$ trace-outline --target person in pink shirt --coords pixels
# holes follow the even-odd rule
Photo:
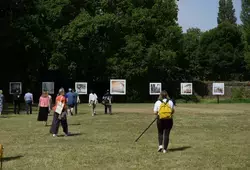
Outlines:
[[[38,119],[36,120],[40,121],[44,121],[45,122],[45,126],[47,126],[48,115],[49,113],[50,103],[50,99],[47,92],[44,91],[39,99],[39,108]]]

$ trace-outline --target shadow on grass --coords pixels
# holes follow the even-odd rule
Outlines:
[[[191,146],[183,146],[185,147],[181,147],[168,149],[169,152],[181,151],[191,148]]]
[[[71,126],[77,126],[82,124],[79,123],[74,123],[70,124],[67,125]],[[53,125],[51,124],[47,124],[46,127],[51,127]]]
[[[72,126],[77,125],[75,126],[80,125],[82,124],[79,123],[74,123],[70,124],[67,125],[74,125]]]
[[[8,157],[4,157],[2,158],[3,162],[8,161],[19,159],[22,157],[25,157],[21,155],[17,155],[19,156]]]
[[[10,117],[6,116],[1,115],[0,118],[8,118]]]
[[[70,133],[67,137],[75,136],[79,136],[83,134],[81,133]],[[64,137],[66,135],[58,135],[58,137]]]
[[[6,118],[17,117],[13,114],[2,114],[1,116],[0,114],[0,118]]]

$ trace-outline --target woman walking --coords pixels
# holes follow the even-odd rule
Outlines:
[[[56,98],[55,106],[53,107],[54,113],[53,121],[52,123],[51,130],[50,130],[54,137],[56,137],[58,133],[59,126],[61,123],[63,130],[63,131],[65,134],[65,136],[67,136],[69,135],[68,131],[67,116],[66,99],[64,95],[65,95],[65,92],[63,88],[61,88],[60,90],[59,88],[59,93],[57,97]]]
[[[4,102],[4,97],[3,92],[4,91],[0,90],[0,116],[2,114]]]
[[[40,121],[44,121],[45,125],[46,127],[47,125],[48,116],[50,104],[50,100],[48,96],[48,93],[44,91],[39,99],[39,110],[38,119],[36,120]]]
[[[168,99],[168,94],[166,91],[162,91],[159,97],[154,106],[154,114],[158,115],[157,116],[157,123],[158,135],[158,139],[159,145],[158,152],[161,152],[166,153],[168,148],[170,131],[171,131],[173,124],[173,116],[175,109],[174,110],[174,105],[172,101]],[[164,144],[163,142],[164,139]]]

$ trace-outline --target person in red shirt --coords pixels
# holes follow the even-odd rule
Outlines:
[[[64,95],[65,95],[65,92],[63,88],[61,88],[60,90],[59,88],[59,93],[57,97],[56,98],[55,105],[54,108],[53,106],[54,114],[53,120],[51,128],[51,132],[55,138],[57,136],[60,123],[62,125],[63,131],[65,134],[65,136],[68,136],[69,134],[68,130],[67,117],[66,99]]]

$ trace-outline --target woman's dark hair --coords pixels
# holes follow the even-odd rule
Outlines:
[[[168,94],[167,91],[163,90],[160,94],[158,98],[158,100],[162,100],[166,98],[168,98]]]

